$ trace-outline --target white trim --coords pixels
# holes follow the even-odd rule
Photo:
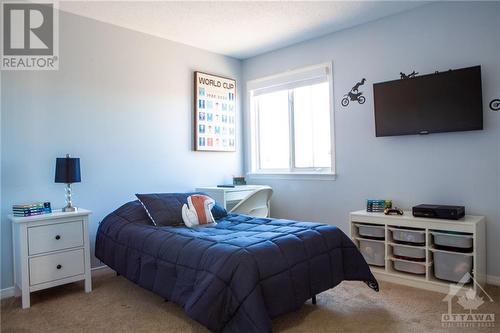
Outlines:
[[[295,80],[286,75],[280,80],[288,79],[288,78],[292,81],[285,83],[278,84],[267,86],[263,82],[264,88],[258,88],[252,89],[252,94],[254,97],[284,90],[290,90],[310,85],[318,84],[323,83],[328,81],[329,71],[321,77],[310,77],[307,79]],[[328,67],[324,67],[327,69],[328,71]],[[312,72],[311,75],[315,75]]]
[[[262,178],[307,180],[311,179],[316,180],[336,180],[336,161],[335,138],[335,109],[333,73],[333,62],[326,62],[318,64],[288,71],[252,80],[246,81],[246,106],[243,111],[243,118],[246,124],[244,138],[246,147],[244,156],[245,160],[245,171],[250,178]],[[327,81],[329,85],[330,113],[330,135],[331,165],[327,172],[323,172],[300,170],[296,171],[280,170],[265,170],[257,169],[260,163],[257,161],[259,157],[256,151],[258,143],[252,141],[257,137],[253,131],[255,130],[252,125],[255,119],[252,118],[252,98],[254,90],[261,88],[270,82],[280,81],[287,77],[299,76],[315,70],[326,70]],[[292,152],[295,149],[291,146],[290,148]]]
[[[496,286],[500,286],[500,276],[487,275],[487,284]]]
[[[335,175],[337,171],[336,166],[336,155],[335,142],[336,144],[335,135],[335,101],[334,88],[335,90],[334,83],[334,72],[333,61],[329,63],[329,67],[330,71],[328,79],[329,79],[329,83],[330,89],[329,88],[330,98],[330,136],[331,144],[330,142],[331,156],[331,163],[330,167],[331,173]]]
[[[12,297],[15,295],[15,287],[13,286],[6,288],[0,290],[0,299],[4,299]]]
[[[112,270],[112,269],[108,267],[110,266],[105,265],[100,265],[102,266],[93,267],[91,268],[91,272],[94,273],[94,272],[106,269]]]
[[[247,91],[254,90],[262,89],[264,87],[268,87],[272,86],[281,85],[284,78],[288,79],[285,81],[300,81],[304,79],[304,73],[307,74],[306,78],[309,79],[312,77],[328,76],[332,73],[331,69],[332,63],[330,62],[325,62],[319,64],[298,68],[259,78],[247,81]]]
[[[15,296],[15,288],[16,287],[12,286],[0,290],[0,299],[4,299],[9,298]],[[100,274],[102,270],[105,270],[114,271],[106,265],[102,265],[100,266],[91,268],[91,273],[93,276],[98,274],[99,272]]]
[[[15,287],[11,286],[0,290],[0,299],[4,299],[9,298],[15,296]],[[500,286],[500,276],[487,275],[487,284],[496,286]],[[112,271],[113,270],[106,265],[91,268],[92,275],[96,274],[102,270],[108,270]],[[389,277],[382,274],[376,274],[379,272],[374,272],[378,279],[390,282],[397,283],[402,283],[399,281],[394,281]],[[409,286],[415,286],[413,280]],[[440,292],[441,290],[437,288],[435,291]]]
[[[137,199],[138,199],[145,210],[150,219],[156,227],[157,226],[158,226],[154,219],[150,213],[148,209],[141,199],[138,196]]]
[[[255,172],[253,173],[247,173],[246,175],[248,179],[268,179],[289,180],[336,180],[337,175],[333,173],[317,173],[295,172]]]
[[[295,122],[294,115],[295,113],[294,108],[295,110],[294,94],[293,90],[288,90],[288,118],[289,118],[288,122],[289,128],[288,127],[289,133],[289,165],[292,169],[295,168],[296,163],[295,152],[295,145],[296,147],[295,138]],[[259,166],[259,171],[265,172],[265,170]],[[259,157],[260,159],[260,151],[258,151]]]

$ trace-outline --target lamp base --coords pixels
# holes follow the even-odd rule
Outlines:
[[[77,211],[77,208],[73,206],[71,198],[72,197],[71,192],[71,185],[72,184],[68,183],[66,185],[66,205],[62,210],[62,212],[73,212]]]
[[[75,212],[77,211],[77,207],[71,206],[67,206],[63,208],[62,207],[62,212]]]

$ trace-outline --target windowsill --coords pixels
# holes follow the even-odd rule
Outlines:
[[[332,181],[336,179],[336,174],[332,173],[304,172],[274,172],[276,173],[270,172],[251,172],[246,175],[248,179],[267,179],[290,180],[328,180]]]

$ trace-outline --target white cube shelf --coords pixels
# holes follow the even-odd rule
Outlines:
[[[436,252],[464,254],[472,257],[472,267],[471,274],[477,283],[484,288],[486,281],[486,253],[485,216],[472,216],[468,215],[458,220],[450,220],[430,218],[417,218],[412,216],[411,212],[405,211],[403,215],[385,215],[381,213],[372,213],[361,210],[350,213],[350,237],[358,247],[363,239],[371,239],[358,233],[359,224],[378,226],[385,229],[385,239],[375,241],[384,243],[384,251],[385,263],[384,267],[369,265],[377,279],[381,280],[444,293],[448,293],[452,282],[439,279],[434,275],[433,257]],[[434,245],[432,232],[457,233],[465,234],[472,238],[472,248],[470,252],[464,253],[447,249],[437,249]],[[413,253],[425,253],[425,259],[413,261],[405,258],[394,256],[393,251],[395,246],[405,246],[409,257]],[[410,231],[404,244],[393,238],[393,233],[400,237],[402,233],[398,231]],[[414,274],[399,270],[395,268],[422,273]],[[477,285],[469,282],[470,287],[476,289]],[[413,228],[414,232],[410,229],[404,228]],[[377,250],[382,248],[378,246]]]

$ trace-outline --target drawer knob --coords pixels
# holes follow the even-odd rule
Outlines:
[[[59,264],[55,267],[58,269],[61,269],[62,267],[63,266]]]
[[[61,238],[61,236],[60,235],[56,235],[55,238],[56,240],[60,240]]]

